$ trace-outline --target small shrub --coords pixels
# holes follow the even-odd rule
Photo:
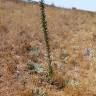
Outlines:
[[[60,56],[61,62],[65,64],[68,59],[69,55],[67,51],[68,50],[63,49],[62,51],[61,49],[61,53]]]
[[[45,73],[46,71],[46,69],[40,64],[35,63],[30,60],[29,60],[27,64],[28,66],[29,71],[30,69],[30,73],[40,73],[38,74],[42,73]]]
[[[32,96],[47,96],[47,93],[39,89],[35,89],[37,90],[33,90],[33,94],[35,95]]]
[[[30,54],[34,55],[39,56],[40,52],[39,48],[35,47],[30,47],[32,46],[26,48],[26,49]]]
[[[70,79],[72,80],[69,80],[68,84],[72,86],[78,87],[80,85],[80,81],[75,79]]]

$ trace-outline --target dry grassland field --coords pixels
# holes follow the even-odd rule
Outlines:
[[[52,63],[53,73],[52,82],[48,82],[47,78],[46,77],[46,73],[48,66],[47,62],[46,61],[46,51],[44,38],[43,33],[41,29],[40,14],[40,8],[39,3],[25,3],[20,1],[14,0],[0,0],[0,96],[96,96],[96,12],[93,12],[75,9],[76,8],[70,9],[60,8],[53,6],[46,6],[46,14],[48,25],[48,33],[50,46]]]

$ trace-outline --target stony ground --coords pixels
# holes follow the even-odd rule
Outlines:
[[[0,96],[96,96],[96,13],[74,9],[65,9],[48,6],[46,9],[46,13],[47,17],[49,34],[50,40],[51,54],[53,70],[54,70],[54,75],[51,83],[48,83],[45,77],[46,77],[46,69],[47,67],[46,58],[45,43],[43,37],[43,33],[41,32],[40,25],[40,9],[38,4],[28,4],[21,2],[17,2],[10,0],[0,0]]]

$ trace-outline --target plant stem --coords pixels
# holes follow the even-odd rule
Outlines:
[[[42,30],[44,34],[44,38],[46,46],[46,52],[47,56],[48,70],[48,75],[51,80],[52,76],[52,72],[53,74],[52,69],[51,63],[50,52],[50,48],[48,35],[48,31],[47,24],[45,11],[45,7],[44,0],[41,0],[40,5],[41,10],[40,8],[41,12],[41,20],[42,26]]]

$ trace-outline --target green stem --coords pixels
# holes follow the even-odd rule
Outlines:
[[[48,70],[48,74],[49,78],[52,78],[52,72],[53,74],[52,69],[51,62],[50,53],[50,49],[49,42],[48,33],[47,24],[45,11],[45,7],[44,0],[41,0],[40,5],[41,10],[40,8],[41,12],[41,20],[42,26],[42,30],[44,34],[44,38],[46,46],[46,52],[47,56]]]

